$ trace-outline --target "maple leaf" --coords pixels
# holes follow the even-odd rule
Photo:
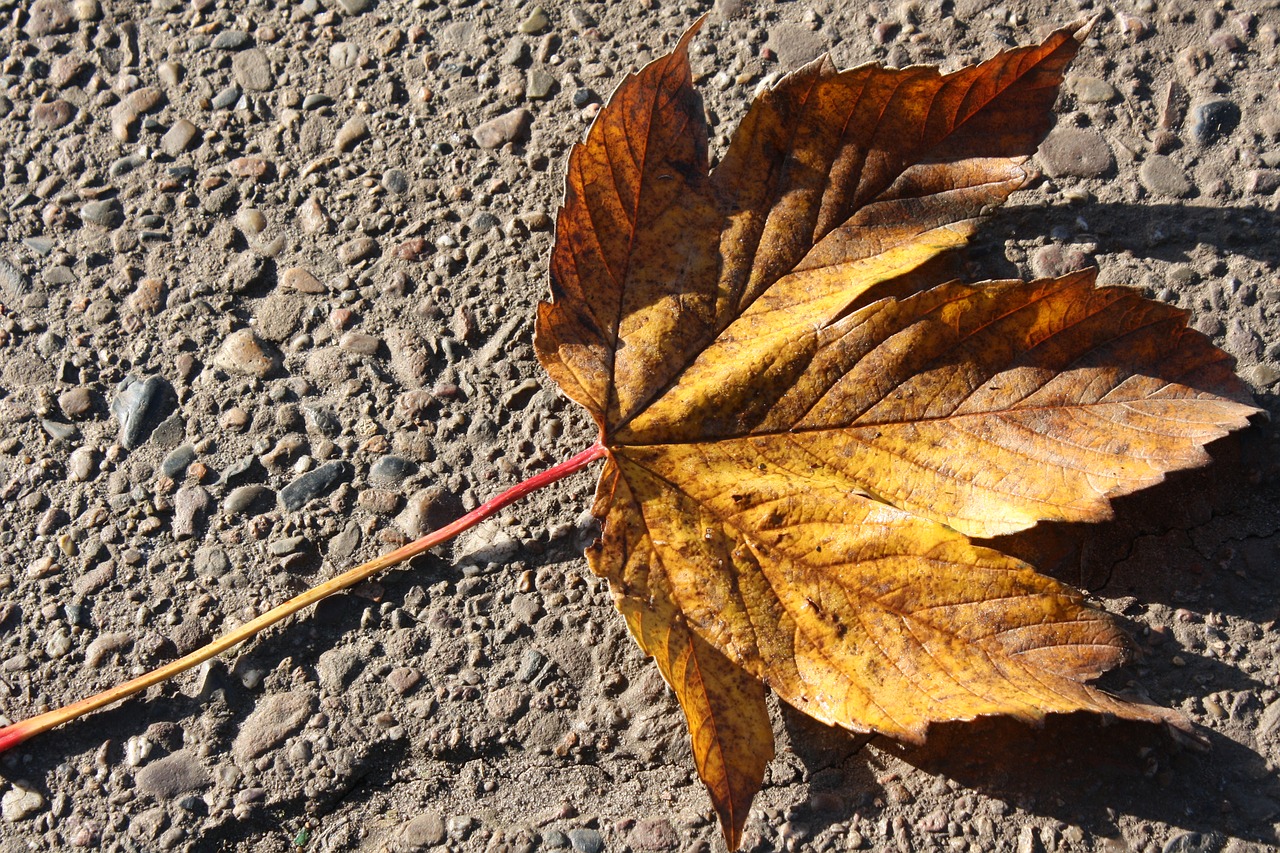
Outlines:
[[[764,688],[822,722],[919,743],[931,723],[1002,714],[1033,722],[1048,714],[1083,710],[1186,726],[1175,712],[1120,700],[1085,683],[1123,660],[1126,639],[1106,615],[1087,606],[1079,592],[1036,572],[1029,564],[970,541],[1024,530],[1040,522],[1107,519],[1111,500],[1208,460],[1203,445],[1240,427],[1257,411],[1227,356],[1186,325],[1186,313],[1120,287],[1097,288],[1091,270],[1052,280],[964,283],[929,277],[939,257],[965,244],[980,215],[1030,180],[1025,161],[1048,130],[1058,87],[1084,30],[1077,26],[946,76],[925,67],[835,69],[825,57],[787,76],[752,105],[719,165],[711,171],[702,103],[692,84],[688,52],[696,24],[673,51],[624,81],[571,156],[551,267],[551,300],[540,305],[535,346],[542,364],[567,395],[591,412],[607,453],[594,508],[604,533],[588,553],[642,649],[655,659],[688,719],[695,762],[734,850],[773,749]]]

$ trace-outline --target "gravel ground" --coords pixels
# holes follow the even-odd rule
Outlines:
[[[1045,275],[1096,262],[1106,283],[1127,283],[1194,311],[1195,324],[1233,354],[1262,404],[1277,413],[1280,115],[1275,103],[1280,20],[1276,2],[958,0],[942,3],[562,2],[516,7],[484,0],[0,1],[0,713],[13,720],[90,694],[165,661],[335,572],[396,546],[589,444],[595,432],[540,372],[530,345],[567,153],[623,74],[664,51],[701,12],[712,14],[692,53],[720,151],[755,90],[826,49],[844,66],[870,61],[958,67],[1090,13],[1102,17],[1064,86],[1059,123],[1038,158],[1045,177],[992,220],[973,256],[974,276]],[[0,850],[572,850],[723,850],[672,696],[635,647],[579,553],[590,536],[591,475],[578,474],[434,554],[329,601],[174,683],[27,743],[0,759]],[[1280,823],[1280,695],[1275,432],[1264,423],[1215,449],[1221,463],[1122,504],[1119,523],[1087,533],[1055,568],[1128,621],[1143,657],[1106,682],[1187,712],[1213,744],[1204,754],[1151,727],[1060,717],[1038,732],[996,720],[939,728],[923,750],[848,737],[775,706],[779,751],[746,829],[748,850],[1241,851],[1275,849]]]

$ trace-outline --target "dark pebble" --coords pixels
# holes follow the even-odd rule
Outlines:
[[[1240,122],[1241,114],[1239,107],[1229,100],[1221,99],[1200,104],[1193,111],[1193,122],[1191,128],[1191,133],[1194,140],[1201,145],[1207,145],[1232,132]]]
[[[590,89],[586,88],[581,88],[574,91],[572,98],[572,102],[575,107],[582,108],[598,100],[598,95]]]
[[[587,828],[574,828],[567,833],[570,845],[576,853],[600,853],[603,849],[603,837],[598,830]]]
[[[384,173],[382,180],[382,185],[389,191],[398,195],[401,195],[408,191],[409,185],[407,177],[403,171],[398,169],[391,169]]]
[[[296,478],[279,492],[279,503],[287,512],[299,509],[312,499],[320,496],[334,487],[341,478],[349,474],[349,466],[343,461],[338,460],[327,463]]]
[[[338,436],[341,432],[341,423],[333,412],[324,408],[307,406],[303,408],[304,418],[308,432],[315,432],[330,438]]]
[[[235,106],[241,95],[241,91],[238,86],[232,85],[223,89],[215,95],[211,102],[212,108],[218,110],[229,109]]]
[[[374,462],[369,471],[369,478],[371,482],[380,485],[389,485],[396,484],[417,472],[417,466],[409,460],[393,455],[388,455],[380,458]]]
[[[333,104],[333,99],[327,95],[315,93],[306,95],[303,100],[302,105],[304,110],[311,110],[326,106]]]
[[[85,221],[105,228],[112,229],[118,227],[123,221],[123,214],[119,202],[114,199],[107,199],[88,202],[81,209],[81,218]]]
[[[195,461],[197,455],[193,446],[188,443],[179,446],[169,453],[161,464],[162,473],[171,479],[177,479],[183,475],[189,465]]]
[[[77,429],[74,425],[57,422],[46,418],[41,420],[41,423],[46,432],[53,438],[57,440],[70,441],[76,437],[78,433]]]
[[[127,449],[135,449],[145,442],[159,424],[173,409],[176,402],[176,395],[170,383],[159,375],[139,379],[128,376],[121,385],[119,393],[111,404],[110,410],[120,424],[119,442]]]

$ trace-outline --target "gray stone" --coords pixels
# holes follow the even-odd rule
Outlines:
[[[533,117],[532,113],[525,109],[516,109],[481,124],[472,130],[473,139],[481,148],[496,149],[508,143],[527,140]]]
[[[576,828],[568,831],[567,835],[571,848],[576,853],[601,853],[604,846],[603,836],[599,831],[589,828]]]
[[[1222,847],[1223,839],[1215,833],[1182,832],[1173,836],[1162,848],[1162,853],[1215,853]]]
[[[1280,187],[1280,169],[1263,169],[1251,170],[1246,177],[1246,192],[1257,195],[1273,195]]]
[[[249,761],[276,747],[301,728],[312,712],[313,695],[299,691],[269,695],[259,702],[258,706],[246,719],[232,745],[232,756],[239,761]]]
[[[1238,126],[1241,116],[1240,108],[1230,100],[1219,99],[1200,104],[1193,109],[1192,114],[1191,136],[1198,144],[1208,145],[1229,134]]]
[[[288,511],[298,510],[311,500],[328,492],[344,477],[349,475],[349,466],[341,460],[335,460],[320,466],[297,477],[280,491],[278,497],[281,507]]]
[[[243,89],[251,91],[270,91],[274,85],[275,80],[268,57],[261,49],[253,48],[238,53],[233,59],[232,64],[233,76]]]
[[[408,191],[409,187],[408,179],[404,171],[397,169],[389,169],[383,174],[382,181],[383,187],[389,191],[397,195],[403,195]]]
[[[552,75],[537,68],[528,72],[525,91],[526,97],[531,100],[544,100],[552,95],[557,85],[557,79]]]
[[[196,451],[192,445],[187,443],[176,448],[167,455],[161,464],[161,470],[163,474],[171,479],[177,479],[182,476],[191,463],[195,461],[197,457]]]
[[[215,546],[209,546],[197,551],[194,560],[194,568],[198,575],[209,578],[220,578],[230,570],[231,566],[228,556],[223,548]]]
[[[211,44],[214,50],[237,51],[248,47],[253,43],[250,35],[243,31],[234,29],[221,31],[215,36]]]
[[[317,662],[317,675],[321,687],[332,694],[341,693],[360,673],[362,658],[361,652],[355,648],[347,646],[323,652]]]
[[[1082,104],[1106,104],[1118,98],[1118,92],[1111,84],[1099,78],[1087,75],[1080,75],[1073,78],[1070,83],[1070,87]]]
[[[84,221],[110,230],[118,227],[123,223],[123,213],[119,202],[115,199],[105,199],[87,202],[81,209],[80,216]]]
[[[371,6],[372,0],[337,0],[338,7],[347,15],[357,15],[363,13]]]
[[[273,501],[274,495],[271,489],[261,484],[248,484],[235,488],[227,497],[222,508],[229,514],[243,514],[247,513],[258,514],[269,509]]]
[[[779,66],[783,68],[796,68],[818,57],[828,49],[828,43],[821,30],[815,30],[802,23],[781,23],[769,28],[767,46],[776,53]]]
[[[120,426],[119,439],[121,445],[129,449],[135,449],[145,442],[176,405],[176,394],[168,381],[159,375],[142,378],[126,377],[123,386],[110,406],[111,414],[115,416]]]
[[[1145,160],[1139,170],[1139,180],[1145,188],[1154,193],[1169,197],[1180,198],[1192,195],[1193,187],[1184,170],[1169,157],[1162,155],[1152,155]]]
[[[678,849],[680,845],[680,838],[669,821],[663,818],[648,818],[637,822],[628,835],[628,843],[636,851],[669,851]]]
[[[371,483],[382,485],[393,485],[398,483],[417,472],[417,466],[411,461],[398,456],[386,455],[375,461],[369,471],[369,479]]]
[[[173,535],[180,540],[194,538],[197,529],[202,523],[210,502],[210,496],[202,486],[186,486],[178,490],[174,497]]]
[[[1096,178],[1108,172],[1115,165],[1112,152],[1100,134],[1095,131],[1068,127],[1059,127],[1049,134],[1040,147],[1038,154],[1047,174],[1053,177],[1065,177]]]
[[[242,94],[242,92],[238,85],[233,85],[224,88],[217,93],[211,101],[212,108],[216,110],[221,110],[230,109],[237,104]]]
[[[181,794],[201,789],[208,786],[211,781],[210,775],[194,754],[186,750],[179,750],[140,769],[135,777],[138,789],[157,798],[169,799]]]

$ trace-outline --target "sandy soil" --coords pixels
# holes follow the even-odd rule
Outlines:
[[[663,51],[703,11],[712,15],[693,57],[720,148],[758,87],[827,49],[843,67],[869,61],[959,67],[1087,14],[1102,17],[1066,82],[1056,129],[1038,160],[1046,176],[990,221],[972,259],[975,277],[1049,274],[1083,264],[1193,311],[1195,325],[1235,355],[1260,404],[1275,412],[1280,350],[1277,316],[1280,9],[1261,0],[899,3],[589,2],[517,7],[492,2],[0,0],[0,713],[13,720],[84,696],[165,661],[322,578],[392,547],[590,444],[594,430],[542,375],[530,345],[567,153],[622,75]],[[723,850],[673,698],[634,646],[579,553],[591,534],[588,473],[538,495],[453,545],[333,600],[165,687],[25,744],[0,759],[0,850],[409,850]],[[746,849],[1241,851],[1275,849],[1280,828],[1280,697],[1275,430],[1263,423],[1214,450],[1221,463],[1122,504],[1119,523],[1090,532],[1053,570],[1094,590],[1131,628],[1143,657],[1105,682],[1186,712],[1213,744],[1203,753],[1155,728],[1062,717],[1038,731],[997,721],[940,728],[921,751],[846,736],[774,706],[779,752],[748,824]]]

